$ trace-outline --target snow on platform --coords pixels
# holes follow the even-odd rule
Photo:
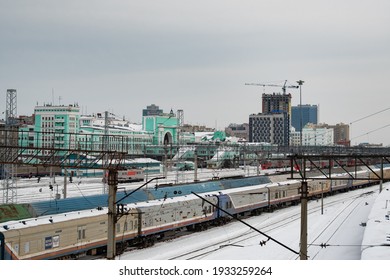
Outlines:
[[[369,215],[368,220],[366,224],[366,228],[363,239],[362,246],[362,250],[361,259],[364,260],[384,260],[382,259],[390,260],[390,219],[389,221],[390,213],[390,184],[385,184],[382,191],[377,197]]]

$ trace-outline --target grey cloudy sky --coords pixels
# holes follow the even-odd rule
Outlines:
[[[183,109],[185,122],[222,128],[231,123],[248,122],[249,114],[261,112],[261,94],[282,91],[276,87],[245,86],[245,83],[282,83],[286,79],[290,85],[301,79],[305,81],[302,90],[303,104],[320,104],[320,121],[330,123],[352,123],[352,143],[369,142],[390,144],[390,110],[356,122],[361,118],[390,107],[389,81],[390,75],[390,0],[326,1],[234,0],[139,0],[65,0],[0,0],[0,100],[5,109],[5,89],[14,88],[18,90],[18,114],[32,114],[34,105],[52,102],[54,92],[55,103],[67,104],[77,102],[87,114],[106,110],[140,123],[142,109],[153,103],[159,105],[165,111]],[[291,88],[293,106],[299,104],[299,91]]]

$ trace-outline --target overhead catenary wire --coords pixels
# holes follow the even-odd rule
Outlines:
[[[351,126],[354,122],[355,123],[368,118],[373,116],[379,114],[388,110],[390,110],[390,107],[387,108],[382,110],[381,110],[366,116],[358,119],[349,123]]]
[[[390,110],[390,107],[389,107],[376,112],[375,112],[350,122],[349,123],[350,127],[353,124],[379,114],[386,111]],[[386,125],[381,127],[370,131],[365,133],[358,136],[356,136],[350,139],[351,140],[367,135],[377,131],[381,130],[390,126],[390,124],[388,124]],[[325,131],[317,135],[315,135],[306,139],[307,140],[311,140],[322,136],[327,134],[329,132]]]
[[[312,244],[307,244],[311,246],[316,246],[324,248],[329,247],[389,247],[390,245],[388,244],[333,244],[323,243],[319,244],[315,243],[310,243]]]
[[[228,215],[234,219],[242,223],[252,229],[268,238],[268,239],[273,241],[290,251],[298,255],[300,254],[300,253],[291,248],[277,240],[263,232],[259,230],[242,220],[236,217],[213,203],[202,197],[196,193],[194,192],[190,192],[193,194],[204,201]]]
[[[348,124],[351,126],[352,126],[352,124],[356,123],[369,118],[373,116],[377,115],[383,112],[390,110],[390,107],[388,107],[386,108],[381,110],[370,114],[366,116],[353,121]],[[358,136],[356,136],[350,139],[351,140],[362,137],[363,136],[368,135],[372,133],[383,129],[389,126],[390,126],[390,124],[383,126],[379,128],[375,129],[365,133]]]
[[[358,136],[356,136],[352,138],[351,139],[351,140],[362,137],[363,136],[370,134],[377,131],[381,130],[385,128],[390,127],[390,124],[388,124],[386,125],[381,127],[370,131],[365,133]]]

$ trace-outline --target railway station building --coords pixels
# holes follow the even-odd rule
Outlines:
[[[19,128],[19,145],[27,147],[60,148],[74,148],[99,150],[103,148],[103,136],[107,135],[113,136],[114,142],[110,142],[110,148],[123,147],[125,145],[129,154],[136,155],[140,155],[144,154],[146,147],[153,145],[176,145],[179,138],[182,143],[194,142],[195,138],[194,133],[183,132],[178,135],[179,132],[178,119],[171,109],[170,113],[163,113],[162,110],[154,108],[154,114],[145,114],[142,118],[142,124],[137,124],[131,123],[123,119],[119,119],[111,114],[98,113],[93,115],[83,116],[80,113],[80,109],[77,104],[69,105],[58,105],[46,104],[42,106],[36,106],[34,110],[34,124],[30,125],[24,125]]]

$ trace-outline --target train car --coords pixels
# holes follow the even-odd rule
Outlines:
[[[218,213],[213,205],[205,203],[205,202],[193,195],[174,198],[169,198],[165,200],[151,201],[137,206],[138,211],[142,214],[142,228],[140,232],[140,238],[146,241],[146,244],[154,243],[155,241],[171,235],[173,231],[181,229],[194,230],[200,230],[205,228],[213,221],[218,218]],[[217,206],[218,201],[217,197],[210,195],[206,199]]]
[[[331,188],[331,184],[329,180],[313,180],[308,182],[308,188],[309,188],[308,192],[309,192],[308,196],[311,197],[318,197],[324,194],[326,194],[330,192]]]
[[[301,183],[297,181],[290,181],[292,182],[278,183],[274,184],[267,187],[269,190],[269,206],[273,208],[277,207],[286,206],[292,204],[293,204],[298,201],[299,201],[300,197],[299,190]]]
[[[103,219],[107,220],[107,216],[100,211],[85,211],[81,213],[69,213],[60,215],[46,216],[34,219],[29,219],[18,222],[2,224],[0,232],[3,236],[3,241],[1,244],[1,259],[18,259],[22,260],[29,259],[55,259],[79,254],[99,247],[99,243],[104,241],[104,235],[107,229]]]
[[[50,167],[36,166],[21,164],[17,164],[19,165],[15,165],[15,167],[13,171],[13,176],[16,177],[22,178],[43,177],[52,175],[56,176],[57,175],[62,175],[62,169],[59,167]],[[0,179],[4,179],[3,173],[2,175],[1,173],[0,178]]]
[[[105,252],[107,244],[107,208],[99,210],[88,210],[48,216],[38,218],[0,224],[0,259],[16,259],[20,260],[76,258],[80,256],[100,254]],[[193,195],[184,197],[164,199],[126,205],[126,214],[121,217],[116,225],[116,240],[118,248],[124,248],[130,245],[150,246],[157,240],[171,234],[176,230],[184,228],[196,230],[205,228],[207,224],[211,223],[218,218],[215,208]],[[217,199],[214,195],[207,199],[217,205]]]
[[[267,208],[269,204],[269,198],[268,189],[264,187],[266,185],[257,185],[259,186],[246,187],[234,190],[227,190],[222,192],[218,195],[219,199],[219,204],[222,209],[231,215],[239,216],[243,216],[251,214],[255,210]],[[226,214],[222,214],[223,218],[228,216]]]
[[[143,181],[144,179],[144,171],[141,169],[127,169],[125,170],[119,170],[118,173],[118,179],[119,183],[132,182],[136,182]]]

